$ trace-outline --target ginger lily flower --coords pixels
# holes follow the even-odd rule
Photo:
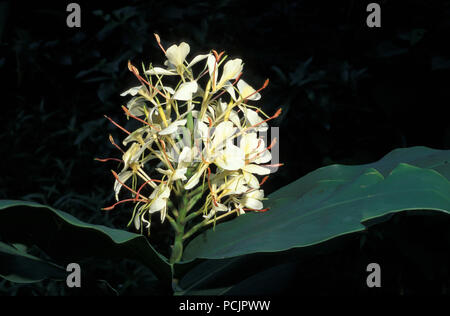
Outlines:
[[[149,198],[153,201],[150,202],[149,213],[151,214],[157,212],[161,212],[161,222],[164,222],[167,210],[167,201],[170,195],[170,189],[167,185],[161,184],[153,191]]]
[[[247,211],[263,211],[264,192],[260,187],[267,179],[272,167],[280,164],[268,164],[272,157],[271,150],[275,141],[268,146],[257,133],[268,129],[267,122],[279,116],[281,109],[270,117],[255,105],[251,105],[246,102],[261,100],[260,91],[268,85],[268,78],[260,89],[256,90],[241,78],[244,62],[238,58],[228,60],[215,50],[207,54],[195,56],[189,63],[186,59],[191,49],[186,42],[170,46],[166,51],[155,33],[156,39],[166,58],[161,68],[151,66],[143,71],[147,76],[142,76],[138,69],[129,62],[128,69],[139,79],[140,85],[129,89],[120,94],[131,98],[122,108],[129,119],[140,125],[130,132],[106,116],[115,125],[126,134],[122,143],[126,150],[116,144],[110,135],[110,141],[122,154],[122,159],[114,158],[98,159],[102,161],[122,161],[123,165],[120,172],[112,172],[115,178],[114,191],[117,202],[103,210],[109,210],[122,203],[129,202],[135,203],[130,224],[134,223],[135,229],[150,229],[152,214],[159,212],[161,221],[167,219],[175,233],[170,264],[178,262],[182,256],[183,242],[199,230],[228,216],[243,214]],[[131,192],[131,198],[118,200],[123,187]],[[258,180],[259,176],[265,176],[262,180]],[[195,217],[196,223],[191,222]]]
[[[231,60],[225,63],[223,67],[222,74],[218,83],[217,81],[219,69],[217,62],[214,56],[209,56],[207,62],[209,74],[211,78],[212,82],[213,92],[218,90],[225,86],[227,82],[234,79],[238,77],[241,72],[242,72],[243,66],[242,60],[238,58]]]

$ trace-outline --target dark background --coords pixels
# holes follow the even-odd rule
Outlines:
[[[345,0],[341,1],[136,1],[113,2],[77,1],[81,6],[81,28],[67,28],[66,23],[68,1],[48,2],[0,1],[0,73],[2,77],[0,127],[0,198],[33,200],[71,213],[83,220],[124,229],[131,213],[126,206],[107,213],[99,210],[113,202],[111,169],[118,169],[114,162],[104,164],[94,161],[93,157],[112,157],[118,154],[106,139],[110,133],[118,140],[124,136],[104,118],[104,113],[125,125],[125,119],[119,107],[127,101],[118,94],[137,84],[127,67],[127,61],[162,64],[164,57],[154,41],[153,32],[159,34],[165,47],[185,41],[191,45],[191,57],[215,49],[244,60],[244,79],[257,88],[269,77],[270,83],[259,104],[266,112],[273,113],[281,106],[284,114],[271,124],[280,127],[280,159],[285,165],[265,183],[264,188],[267,194],[319,167],[333,163],[356,164],[376,161],[395,148],[421,145],[441,149],[450,149],[450,127],[448,123],[450,55],[450,1],[377,1],[381,6],[381,28],[367,28],[366,23],[368,1]],[[399,219],[375,228],[385,233],[368,233],[371,241],[365,249],[358,241],[328,255],[306,261],[304,269],[321,266],[318,272],[299,277],[299,282],[308,285],[312,293],[370,293],[352,271],[366,265],[365,260],[383,260],[391,267],[392,283],[387,283],[381,293],[449,293],[448,249],[450,235],[438,236],[433,227],[441,224],[444,231],[448,228],[448,217],[427,217],[420,220]],[[107,262],[103,268],[93,268],[93,273],[107,279],[124,294],[139,294],[147,272],[135,262]],[[0,286],[0,294],[57,294],[65,291],[51,282],[30,286],[18,286],[3,282]],[[393,245],[389,238],[396,241],[400,230],[411,246],[431,250],[414,261],[400,251],[405,246]],[[155,226],[151,242],[166,255],[169,241],[164,233],[168,226]],[[425,259],[436,254],[445,255],[432,260]],[[338,278],[334,271],[347,268]],[[418,247],[410,236],[418,236]],[[332,276],[341,280],[327,283]]]

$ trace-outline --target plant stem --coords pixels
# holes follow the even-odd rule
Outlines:
[[[175,227],[175,237],[171,255],[170,260],[170,265],[178,262],[181,260],[183,252],[183,239],[185,224],[186,223],[185,218],[187,210],[188,199],[185,194],[180,198],[182,199],[180,204],[179,211],[174,227]]]

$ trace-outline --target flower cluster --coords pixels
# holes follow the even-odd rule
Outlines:
[[[242,79],[243,62],[240,58],[230,59],[214,50],[207,54],[199,55],[188,61],[186,59],[190,51],[189,45],[185,43],[170,46],[166,51],[160,41],[159,37],[155,34],[159,46],[165,54],[166,60],[163,67],[145,66],[141,72],[129,62],[128,68],[138,79],[141,84],[120,94],[131,98],[123,109],[127,116],[141,125],[131,133],[108,117],[110,121],[128,135],[123,141],[124,151],[110,135],[110,142],[123,153],[121,161],[123,165],[119,173],[113,172],[115,179],[114,189],[117,202],[107,210],[122,202],[136,202],[132,219],[136,229],[149,228],[152,213],[160,213],[160,221],[177,217],[183,208],[187,220],[201,214],[205,224],[232,214],[240,215],[248,211],[263,211],[264,192],[260,187],[276,165],[268,164],[272,160],[271,147],[275,144],[276,138],[269,145],[261,135],[268,130],[267,122],[281,114],[281,109],[270,117],[251,103],[261,98],[260,91],[267,86],[268,80],[257,91]],[[130,199],[119,200],[119,196],[124,187],[133,194]],[[201,199],[204,203],[198,210],[188,215],[189,210]]]

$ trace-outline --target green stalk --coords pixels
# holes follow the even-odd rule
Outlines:
[[[175,237],[171,255],[169,263],[172,264],[179,262],[181,260],[183,252],[183,239],[185,224],[186,223],[185,218],[188,208],[187,208],[189,199],[188,201],[187,196],[183,194],[178,213],[174,227],[175,229]]]

